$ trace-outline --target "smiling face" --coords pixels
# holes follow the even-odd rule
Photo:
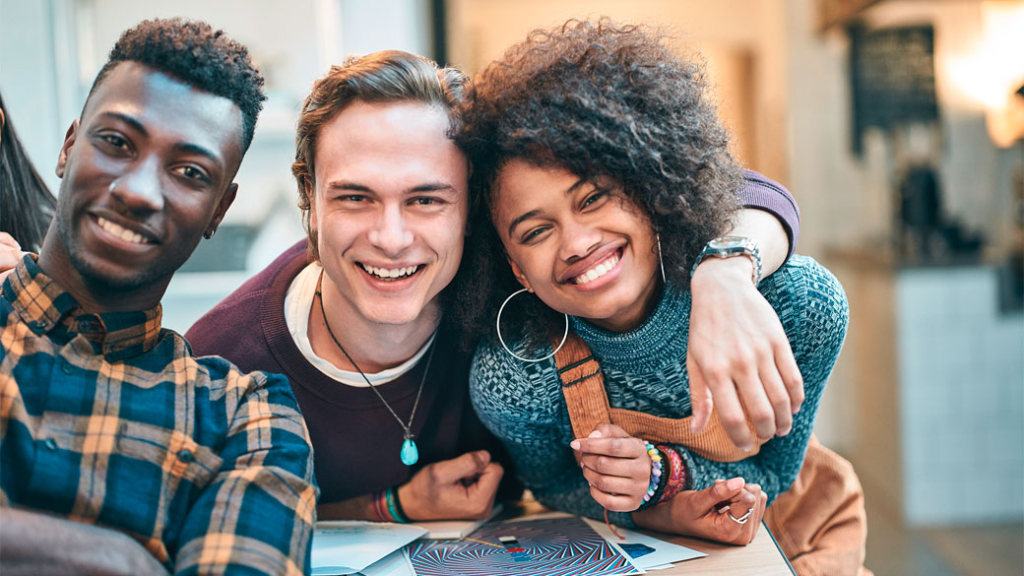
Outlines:
[[[561,168],[543,168],[518,159],[509,162],[498,173],[495,184],[494,222],[516,276],[522,284],[555,310],[584,318],[601,327],[620,332],[636,328],[647,316],[653,307],[660,284],[656,238],[649,220],[626,196],[619,185],[613,182],[584,180]]]
[[[234,196],[235,187],[231,182],[241,160],[241,112],[231,100],[204,92],[146,66],[128,61],[115,67],[90,96],[80,121],[70,127],[55,170],[62,179],[56,214],[56,235],[52,228],[43,245],[40,263],[45,271],[74,293],[75,286],[82,286],[96,302],[113,301],[112,309],[156,305],[175,271],[187,260],[205,232],[216,228]]]
[[[326,275],[324,290],[336,291],[331,300],[338,303],[331,314],[351,321],[382,324],[405,324],[436,315],[438,294],[452,281],[460,265],[468,211],[467,166],[464,155],[446,135],[450,120],[445,109],[416,102],[372,103],[354,101],[322,128],[316,150],[314,183],[306,188],[311,200],[310,226],[317,231],[319,256]]]

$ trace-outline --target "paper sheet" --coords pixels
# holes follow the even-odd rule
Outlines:
[[[384,558],[365,568],[359,573],[363,576],[415,576],[415,575],[404,548],[391,553]]]
[[[487,518],[479,520],[462,520],[417,522],[413,524],[428,530],[428,534],[423,537],[427,539],[455,539],[464,537],[471,533],[496,516],[503,510],[503,506],[500,502],[494,505],[492,512]]]
[[[608,541],[617,543],[632,560],[634,565],[644,570],[657,570],[671,567],[671,563],[683,561],[706,556],[704,553],[620,527],[615,528],[626,540],[619,539],[611,532],[607,525],[602,522],[589,519],[584,519],[594,530]]]
[[[417,526],[356,521],[325,521],[316,523],[313,538],[311,563],[313,576],[356,573],[360,571],[409,543],[423,536],[428,531]]]

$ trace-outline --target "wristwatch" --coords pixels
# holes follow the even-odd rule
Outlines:
[[[762,270],[762,262],[758,247],[752,239],[740,236],[720,236],[709,241],[698,255],[691,270],[691,277],[701,262],[709,257],[726,258],[737,256],[746,256],[750,258],[753,264],[752,279],[756,287],[760,282]]]

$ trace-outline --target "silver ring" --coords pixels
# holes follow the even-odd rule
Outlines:
[[[728,512],[728,517],[733,521],[741,525],[746,524],[753,512],[754,508],[752,506],[747,512],[739,518],[734,517],[731,512],[732,511]]]

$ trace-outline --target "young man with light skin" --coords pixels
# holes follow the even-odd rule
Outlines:
[[[307,574],[315,501],[311,447],[295,401],[284,378],[260,373],[244,374],[223,359],[194,357],[181,335],[160,328],[160,301],[173,275],[204,237],[213,235],[238,191],[233,179],[248,145],[262,101],[262,78],[250,63],[246,49],[201,22],[146,21],[122,35],[97,78],[79,119],[71,123],[55,169],[62,181],[56,214],[37,257],[26,255],[3,280],[0,298],[0,537],[3,543],[0,570],[3,574],[95,574],[240,573]]]
[[[481,427],[466,398],[470,354],[461,347],[449,313],[459,293],[463,241],[472,241],[466,158],[449,136],[465,77],[412,54],[390,51],[351,59],[316,82],[299,118],[295,172],[309,239],[291,248],[197,322],[186,335],[197,353],[221,355],[243,368],[283,373],[290,379],[314,442],[321,518],[391,519],[385,496],[400,502],[400,515],[415,520],[483,517],[490,512],[503,474],[501,446]],[[787,433],[803,397],[801,379],[776,314],[750,283],[753,264],[750,258],[709,259],[698,267],[693,280],[694,306],[689,363],[694,390],[700,427],[711,412],[711,398],[739,446],[752,442],[740,398],[761,437]],[[767,275],[783,264],[796,223],[795,207],[788,219],[758,209],[743,210],[733,232],[756,239]],[[762,195],[793,200],[761,177],[750,174],[743,199],[766,209],[778,205]],[[418,445],[419,459],[404,464],[406,439]]]

